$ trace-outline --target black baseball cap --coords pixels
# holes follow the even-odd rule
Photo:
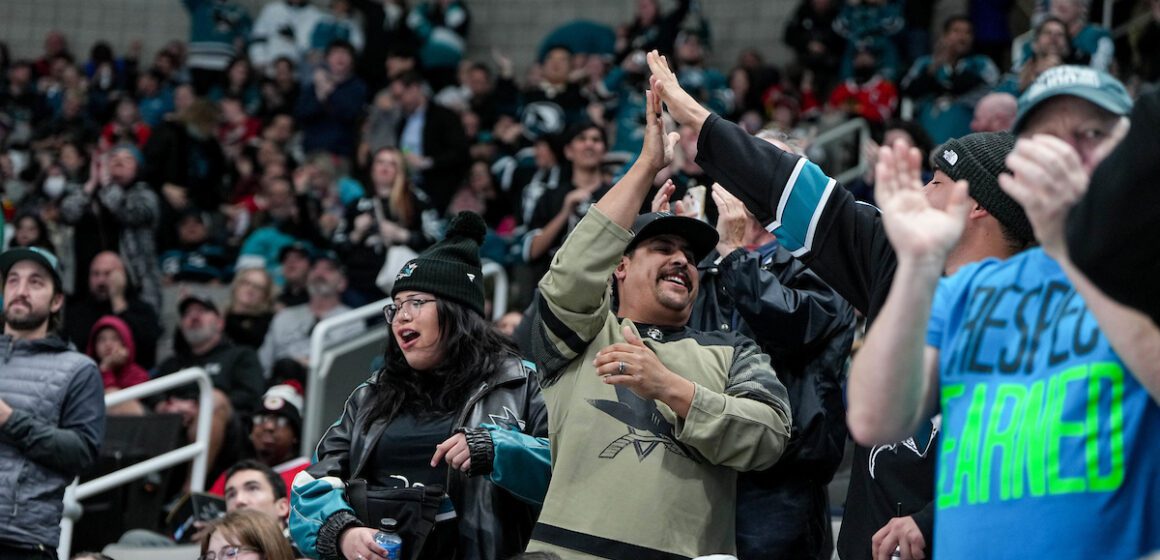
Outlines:
[[[38,247],[27,247],[10,249],[0,254],[0,278],[5,277],[11,268],[18,262],[27,260],[35,262],[51,272],[56,289],[60,291],[62,286],[61,273],[58,259],[53,253]]]
[[[178,307],[179,315],[184,315],[190,305],[197,304],[201,305],[216,314],[221,314],[215,302],[208,296],[203,294],[191,293],[181,298]]]
[[[700,220],[689,217],[679,216],[670,212],[653,212],[640,215],[635,220],[632,229],[634,236],[624,251],[626,255],[644,240],[661,235],[671,234],[686,240],[697,262],[705,258],[713,249],[719,241],[719,236],[715,228]]]
[[[281,263],[290,252],[297,252],[303,255],[312,263],[315,261],[316,255],[313,247],[310,243],[303,241],[296,241],[283,247],[278,254],[278,261]]]

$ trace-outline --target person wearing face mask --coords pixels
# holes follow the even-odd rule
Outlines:
[[[268,378],[278,362],[284,359],[291,359],[309,368],[311,331],[321,321],[350,310],[340,299],[347,286],[346,274],[334,252],[326,251],[317,256],[309,270],[306,285],[309,298],[307,303],[285,308],[275,314],[258,355]],[[330,331],[329,341],[345,340],[362,332],[364,327],[360,324],[352,324]]]
[[[534,377],[536,368],[519,357],[511,343],[484,318],[484,288],[478,247],[487,229],[479,215],[463,211],[453,219],[446,238],[403,266],[392,288],[392,301],[384,309],[390,332],[382,368],[349,395],[342,417],[327,430],[318,445],[315,463],[296,477],[291,492],[290,532],[301,551],[313,558],[379,559],[386,554],[373,541],[381,517],[392,517],[386,503],[350,499],[353,479],[365,480],[368,494],[423,487],[438,511],[422,550],[409,550],[423,531],[409,523],[400,528],[404,539],[404,558],[503,560],[524,549],[535,515],[532,505],[499,483],[504,480],[507,453],[521,436],[547,436],[547,414]],[[537,478],[533,473],[519,472],[521,478]]]
[[[873,125],[881,125],[893,115],[898,105],[898,92],[894,83],[883,77],[878,68],[878,53],[871,42],[864,41],[857,45],[854,58],[852,76],[838,85],[833,91],[828,102],[829,109],[843,112],[852,117],[862,117]]]

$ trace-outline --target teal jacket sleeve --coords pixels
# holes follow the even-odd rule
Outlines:
[[[492,424],[483,424],[482,427],[489,431],[494,445],[494,456],[492,470],[489,477],[492,482],[526,503],[539,506],[543,504],[551,474],[551,457],[548,438],[544,437],[537,437],[512,429],[508,429]]]
[[[290,489],[291,507],[288,523],[291,537],[302,553],[311,558],[326,560],[341,558],[337,539],[348,527],[361,525],[345,497],[346,481],[351,477],[350,457],[351,441],[358,412],[358,404],[366,401],[370,383],[363,383],[348,397],[342,416],[326,430],[317,447],[312,464],[296,476]]]

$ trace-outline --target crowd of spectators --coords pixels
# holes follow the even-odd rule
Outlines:
[[[189,36],[148,54],[136,41],[119,53],[108,40],[88,46],[87,57],[65,29],[46,34],[42,53],[14,55],[0,44],[0,248],[38,247],[57,255],[65,301],[62,336],[97,362],[106,393],[197,365],[213,371],[214,410],[200,411],[189,389],[117,406],[109,414],[179,413],[193,438],[198,414],[212,414],[209,483],[225,484],[230,465],[250,457],[282,474],[305,465],[297,456],[312,329],[321,320],[388,297],[400,266],[443,238],[448,218],[463,209],[481,214],[488,227],[481,256],[504,267],[511,279],[510,309],[487,310],[510,335],[568,234],[624,173],[644,144],[649,50],[667,55],[680,86],[704,107],[754,134],[775,130],[834,175],[861,155],[864,174],[844,186],[860,201],[873,203],[876,148],[900,140],[923,151],[973,132],[1010,130],[1017,98],[1047,69],[1071,63],[1117,74],[1134,95],[1160,88],[1160,0],[1135,1],[1126,42],[1092,20],[1085,0],[1043,1],[1030,29],[1011,29],[991,2],[970,2],[968,12],[933,23],[933,3],[885,0],[801,0],[786,24],[783,43],[755,45],[727,63],[712,52],[714,29],[694,0],[636,1],[632,20],[613,29],[583,21],[553,30],[522,76],[506,54],[469,42],[472,6],[469,0],[272,0],[252,14],[236,0],[182,0],[190,21]],[[672,164],[657,174],[653,192],[697,208],[711,224],[720,214],[710,190],[715,179],[698,165],[698,137],[685,125]],[[810,141],[820,133],[850,119],[863,119],[872,131],[866,143],[813,152]],[[758,53],[774,49],[792,50],[792,62],[776,67]],[[755,224],[745,245],[755,249],[771,242]],[[358,334],[357,330],[334,333],[335,341]],[[936,171],[924,160],[924,181]]]

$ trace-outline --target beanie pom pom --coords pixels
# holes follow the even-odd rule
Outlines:
[[[482,244],[487,232],[487,227],[482,217],[475,213],[468,211],[462,211],[451,219],[446,235],[447,240],[457,237],[462,237],[474,240],[478,244]]]

